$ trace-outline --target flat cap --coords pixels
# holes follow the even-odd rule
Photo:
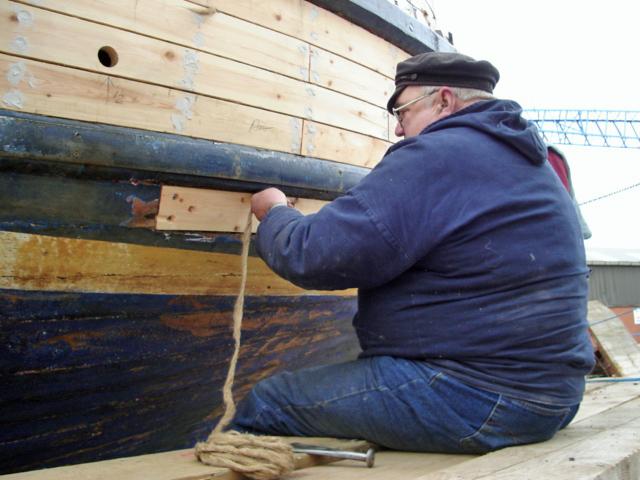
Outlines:
[[[457,87],[478,89],[491,93],[499,79],[499,72],[490,62],[482,60],[478,61],[468,56],[452,52],[427,52],[412,57],[397,64],[395,82],[396,88],[387,104],[387,110],[391,112],[399,95],[406,86],[415,85],[425,85]]]

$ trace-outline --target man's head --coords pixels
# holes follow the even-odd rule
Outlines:
[[[407,137],[416,135],[430,124],[455,112],[480,99],[492,98],[492,92],[499,78],[499,71],[487,61],[477,61],[467,56],[456,53],[442,52],[430,52],[414,56],[398,64],[395,82],[396,88],[387,105],[387,110],[395,115],[398,122],[395,135]]]

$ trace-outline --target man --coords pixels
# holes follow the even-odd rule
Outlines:
[[[287,205],[286,195],[274,188],[253,196],[252,209],[261,222],[256,239],[257,251],[273,270],[299,286],[316,289],[359,288],[355,328],[363,351],[359,359],[348,363],[279,374],[257,384],[240,406],[232,428],[255,433],[363,438],[389,448],[415,451],[484,452],[510,445],[545,440],[567,424],[576,413],[584,388],[584,376],[594,365],[586,324],[587,271],[579,225],[570,198],[546,161],[546,150],[534,127],[520,117],[521,109],[515,102],[494,99],[491,93],[500,75],[490,63],[454,53],[424,53],[397,64],[396,89],[387,106],[399,121],[395,133],[406,138],[392,146],[378,166],[354,188],[313,215],[305,216]]]

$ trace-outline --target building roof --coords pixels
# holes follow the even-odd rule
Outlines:
[[[640,266],[640,249],[616,248],[611,248],[589,247],[588,244],[586,248],[587,260],[588,265],[609,265],[632,266]]]

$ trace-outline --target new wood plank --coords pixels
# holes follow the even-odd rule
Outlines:
[[[245,64],[199,51],[177,47],[171,43],[24,5],[18,5],[19,12],[15,11],[17,5],[6,2],[0,5],[0,51],[27,56],[41,60],[178,89],[302,118],[306,118],[381,138],[387,138],[387,113],[381,108],[351,97],[324,88]],[[97,53],[106,46],[114,53],[113,66],[105,66],[100,63]],[[31,17],[29,22],[18,20],[24,17]],[[16,42],[19,37],[25,42]]]
[[[640,411],[634,416],[630,415],[629,422],[585,438],[581,441],[563,448],[559,448],[544,455],[507,469],[492,473],[483,478],[494,480],[548,478],[572,480],[578,478],[582,480],[617,480],[621,478],[631,479],[637,479],[640,474],[640,421]]]
[[[610,383],[598,384],[598,388],[588,390],[585,394],[579,410],[572,423],[574,424],[616,407],[624,403],[640,396],[640,382],[625,382],[615,383]]]
[[[370,470],[352,462],[339,462],[328,465],[314,467],[293,473],[289,478],[303,480],[323,480],[327,479],[344,480],[410,480],[446,468],[461,464],[474,458],[474,455],[434,454],[390,451],[381,451],[376,453],[375,466]]]
[[[84,240],[0,231],[0,249],[3,253],[3,260],[0,264],[0,288],[23,290],[42,290],[68,292],[136,293],[164,294],[236,295],[240,285],[240,256],[231,254],[215,253],[90,240]],[[263,261],[256,257],[249,257],[246,295],[311,295],[319,293],[301,289],[274,274]],[[355,295],[355,290],[346,290],[331,294],[343,295]]]
[[[56,480],[63,478],[70,480],[212,480],[241,480],[247,478],[228,469],[201,464],[195,457],[193,448],[181,450],[75,465],[27,472],[2,476],[5,480]],[[366,451],[370,444],[359,440],[337,439],[322,437],[282,437],[285,442],[300,442],[337,449],[344,449],[354,451]],[[296,471],[318,465],[326,464],[336,460],[323,457],[317,457],[305,454],[294,454]]]
[[[228,15],[220,11],[212,10],[180,0],[168,0],[159,4],[153,0],[115,0],[108,3],[98,0],[86,0],[82,2],[69,2],[61,0],[15,0],[23,3],[153,37],[190,48],[207,52],[295,78],[308,81],[367,101],[380,106],[385,104],[394,87],[393,80],[354,62],[317,47],[309,48],[309,44],[292,37]]]
[[[180,0],[109,0],[88,0],[70,2],[65,0],[26,0],[19,2],[47,9],[99,23],[146,35],[190,48],[207,52],[302,80],[308,80],[309,51],[307,43],[294,38],[239,19],[218,11],[210,11],[206,8]]]
[[[171,186],[163,186],[160,198],[159,210],[156,219],[156,229],[163,230],[216,231],[223,232],[240,232],[244,229],[250,208],[251,194],[246,193]],[[298,210],[305,214],[315,213],[328,202],[316,200],[294,198],[290,200]],[[256,232],[259,222],[253,216],[252,231]]]
[[[635,376],[640,375],[640,346],[633,338],[620,319],[616,314],[599,301],[595,300],[588,303],[588,318],[591,332],[599,346],[599,350],[614,370],[611,374],[622,376]]]
[[[310,47],[310,81],[321,86],[344,93],[354,97],[362,99],[379,106],[385,106],[388,99],[395,89],[394,81],[365,67],[332,53],[317,47]]]
[[[302,151],[303,155],[330,160],[340,159],[341,162],[355,165],[372,168],[381,160],[391,143],[375,138],[340,129],[333,128],[316,122],[306,120],[303,122]]]
[[[271,0],[267,2],[256,2],[249,0],[190,0],[191,3],[210,6],[229,14],[294,37],[368,67],[390,78],[394,78],[397,63],[409,57],[407,53],[386,41],[338,16],[303,0]]]
[[[628,399],[627,392],[619,388],[620,384],[616,384],[609,390],[610,396],[617,398],[605,410],[588,408],[589,399],[585,397],[585,404],[581,408],[585,407],[590,410],[590,415],[574,422],[566,428],[558,433],[550,440],[544,442],[507,448],[486,454],[455,466],[449,467],[429,475],[420,476],[418,480],[467,480],[483,478],[492,479],[500,472],[508,470],[514,472],[512,478],[529,478],[525,476],[537,474],[537,470],[531,468],[521,468],[526,463],[565,448],[571,450],[572,446],[577,445],[602,432],[623,426],[640,417],[640,388],[636,392],[632,399]],[[534,478],[547,478],[542,475]]]
[[[240,144],[292,153],[300,153],[301,129],[301,120],[276,113],[170,89],[128,80],[0,54],[0,97],[3,108],[26,112],[170,133],[178,133],[189,136]]]

